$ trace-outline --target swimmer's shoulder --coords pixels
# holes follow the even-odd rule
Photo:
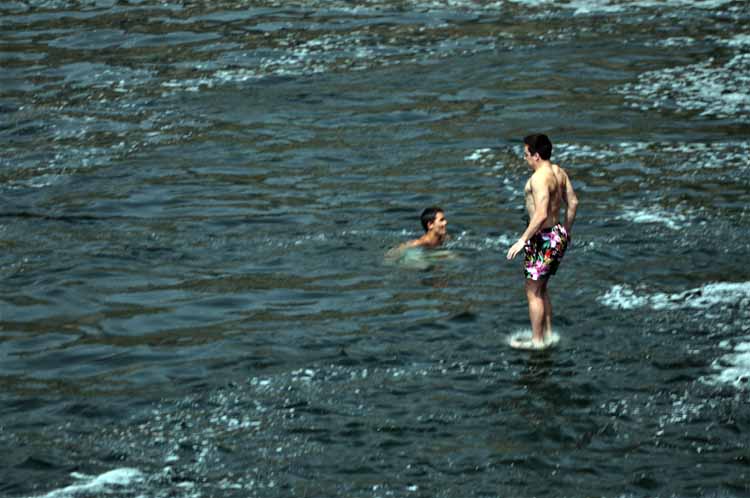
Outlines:
[[[422,246],[420,239],[415,239],[410,241],[405,242],[387,251],[386,256],[388,258],[400,257],[405,252],[411,249],[421,248]]]

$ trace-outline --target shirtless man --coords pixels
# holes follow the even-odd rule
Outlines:
[[[569,243],[571,230],[576,216],[578,200],[568,175],[561,167],[550,162],[552,145],[548,137],[542,133],[524,137],[524,158],[533,172],[525,186],[525,203],[530,219],[529,223],[519,240],[510,247],[507,253],[507,260],[513,259],[522,249],[525,253],[524,270],[526,279],[525,287],[532,330],[531,347],[542,348],[549,344],[552,338],[552,308],[548,292],[549,277],[555,273]],[[566,206],[564,223],[560,223],[559,218],[562,203]]]
[[[443,244],[447,237],[447,221],[443,210],[440,207],[434,206],[425,209],[422,213],[420,218],[422,226],[425,232],[420,238],[412,240],[401,245],[399,249],[413,248],[415,247],[434,248]]]

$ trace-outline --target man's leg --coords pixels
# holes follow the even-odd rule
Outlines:
[[[544,330],[543,334],[545,342],[549,342],[552,337],[552,306],[548,290],[548,284],[549,280],[545,280],[543,287],[544,313]]]
[[[544,345],[545,312],[545,306],[544,291],[546,287],[546,282],[526,279],[525,288],[528,302],[529,314],[532,331],[532,341],[534,345]]]

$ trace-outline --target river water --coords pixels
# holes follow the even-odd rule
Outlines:
[[[750,272],[746,259],[750,249],[750,6],[746,1],[630,0],[512,1],[429,0],[271,1],[6,0],[0,11],[0,497],[584,497],[737,497],[750,495]],[[522,188],[529,171],[522,159],[521,138],[532,131],[550,134],[554,160],[567,169],[581,200],[571,248],[550,286],[560,344],[542,353],[513,350],[507,337],[529,327],[520,264],[503,257],[524,228]],[[433,203],[444,207],[451,235],[448,258],[425,257],[416,265],[384,259],[388,249],[419,234],[419,212]]]

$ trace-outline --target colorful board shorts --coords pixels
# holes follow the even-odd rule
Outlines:
[[[569,237],[567,231],[560,223],[552,227],[540,230],[529,239],[524,247],[525,254],[524,265],[525,278],[535,280],[545,279],[555,274],[562,258],[568,245]]]

